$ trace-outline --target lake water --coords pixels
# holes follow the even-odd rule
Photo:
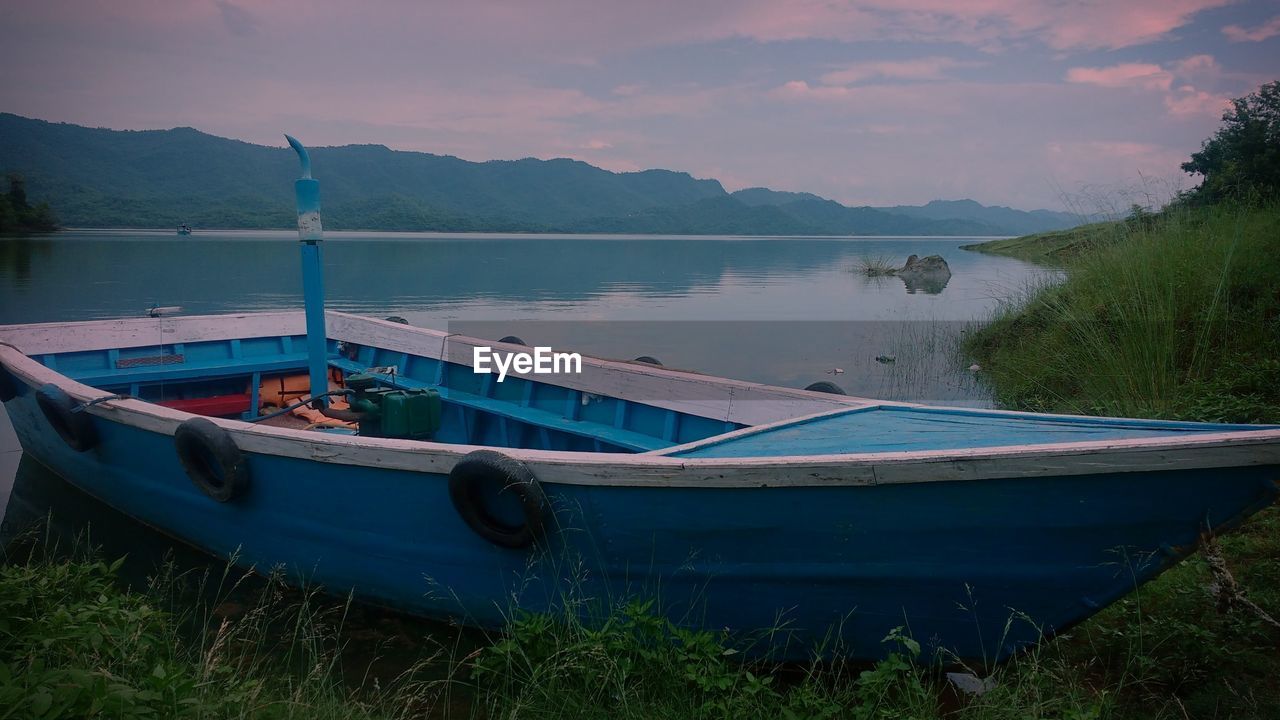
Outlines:
[[[397,314],[413,324],[494,339],[515,334],[527,342],[605,357],[655,356],[668,366],[796,388],[827,379],[862,397],[986,406],[990,398],[954,349],[965,328],[989,316],[999,302],[1053,278],[1052,272],[1021,261],[959,250],[975,238],[780,238],[456,235],[393,233],[328,233],[324,246],[328,308],[381,317]],[[84,230],[34,238],[0,238],[0,324],[137,317],[150,306],[181,306],[186,314],[299,309],[303,300],[295,232],[200,232],[181,239],[171,232]],[[896,277],[871,279],[855,271],[863,260],[879,258],[900,266],[909,255],[942,255],[953,273],[947,283],[913,287]],[[19,466],[19,452],[7,419],[0,419],[0,513]]]
[[[526,341],[608,357],[656,356],[671,367],[800,388],[816,380],[834,380],[852,394],[891,399],[972,403],[985,401],[980,387],[950,373],[956,364],[938,356],[940,337],[958,325],[987,318],[997,302],[1046,277],[1048,271],[1020,261],[959,250],[974,238],[878,238],[874,239],[459,235],[394,233],[330,233],[324,246],[328,308],[375,316],[400,315],[413,324],[497,339],[513,333]],[[298,309],[302,302],[296,234],[289,232],[206,232],[182,239],[170,233],[138,231],[70,231],[46,238],[0,240],[0,324],[138,316],[149,306],[180,306],[189,314]],[[896,277],[869,279],[854,271],[864,258],[883,258],[900,266],[910,254],[944,256],[954,274],[944,286],[911,287]],[[895,363],[875,362],[893,355]]]

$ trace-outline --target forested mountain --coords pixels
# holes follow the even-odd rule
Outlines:
[[[1094,217],[1082,218],[1075,214],[1045,210],[1022,211],[1000,206],[984,206],[972,200],[951,201],[935,200],[923,206],[897,206],[882,208],[887,212],[904,216],[936,220],[963,219],[998,226],[1005,229],[1010,233],[1018,235],[1043,232],[1049,229],[1064,229],[1100,219]]]
[[[718,181],[667,170],[615,173],[569,159],[472,162],[449,156],[391,150],[379,144],[311,148],[316,176],[322,180],[325,226],[335,229],[786,235],[969,234],[1012,234],[1069,227],[1079,222],[1064,213],[985,208],[971,200],[887,209],[844,206],[808,193],[785,193],[757,187],[728,194]],[[190,128],[155,131],[121,131],[47,122],[0,112],[0,174],[21,173],[31,198],[52,204],[65,226],[168,227],[185,222],[197,227],[248,228],[288,228],[294,224],[291,180],[297,176],[297,161],[292,151],[212,136]]]

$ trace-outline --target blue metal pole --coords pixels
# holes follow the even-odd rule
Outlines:
[[[302,262],[310,391],[313,407],[321,408],[327,406],[327,400],[317,397],[328,391],[327,368],[327,348],[324,307],[323,272],[321,245],[323,237],[320,209],[319,182],[311,177],[310,157],[303,145],[293,137],[286,135],[286,139],[299,156],[303,176],[295,182],[297,220]]]

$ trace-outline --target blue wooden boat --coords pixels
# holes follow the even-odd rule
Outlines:
[[[313,179],[298,182],[307,312],[140,318],[0,327],[0,393],[25,452],[87,492],[171,536],[249,567],[281,566],[310,583],[423,615],[494,629],[516,610],[592,613],[634,597],[651,598],[676,623],[727,631],[777,658],[803,658],[815,653],[877,658],[887,632],[900,625],[931,650],[970,660],[997,660],[1079,622],[1193,552],[1203,537],[1228,530],[1275,500],[1280,474],[1280,428],[1019,413],[887,402],[717,378],[643,363],[582,357],[580,373],[476,373],[476,347],[515,353],[529,348],[321,309],[319,198]],[[293,406],[275,387],[297,376],[304,378],[309,408],[347,426],[319,426],[290,412],[261,414],[265,394]],[[328,402],[345,396],[346,411]]]

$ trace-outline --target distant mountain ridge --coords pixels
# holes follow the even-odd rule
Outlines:
[[[813,194],[753,188],[727,193],[718,181],[669,170],[616,173],[570,159],[471,162],[450,156],[391,150],[380,144],[310,148],[317,176],[322,179],[326,228],[336,229],[523,232],[586,232],[773,235],[1013,235],[1071,227],[1084,221],[1069,214],[983,206],[971,200],[932,202],[925,206],[849,207]],[[291,181],[298,173],[293,151],[218,137],[190,128],[149,131],[122,131],[48,122],[0,112],[0,173],[23,173],[31,198],[50,203],[65,226],[170,227],[183,222],[199,227],[248,228],[288,228],[294,224]]]
[[[1094,221],[1094,218],[1081,218],[1075,214],[1045,210],[1022,211],[1002,206],[984,206],[972,200],[965,199],[952,201],[934,200],[923,206],[896,206],[884,208],[887,212],[906,216],[939,220],[944,219],[965,219],[994,224],[1015,231],[1010,234],[1020,235],[1044,232],[1041,228],[1057,223],[1066,223],[1054,229],[1062,229]]]

